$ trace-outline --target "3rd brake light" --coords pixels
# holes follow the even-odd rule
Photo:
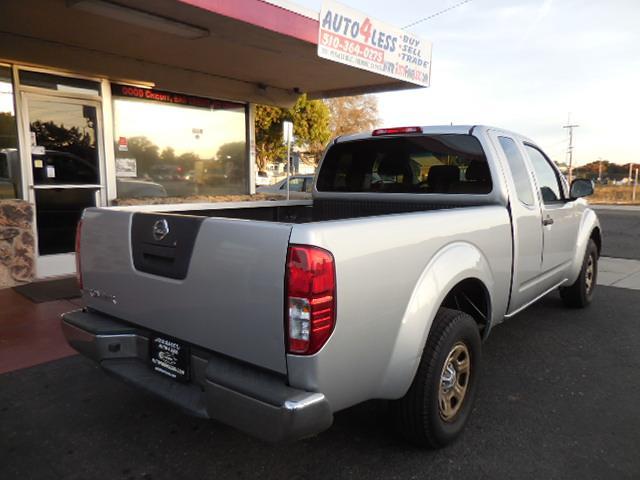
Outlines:
[[[404,127],[384,128],[373,130],[372,136],[391,135],[397,134],[418,133],[422,133],[422,127],[412,126],[410,127]]]

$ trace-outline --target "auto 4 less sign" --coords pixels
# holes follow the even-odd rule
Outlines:
[[[332,1],[326,1],[321,8],[318,48],[318,53],[320,57],[426,87],[429,86],[431,65],[431,43],[421,38],[372,18],[367,15]]]

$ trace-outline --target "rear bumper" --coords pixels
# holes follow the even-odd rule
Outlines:
[[[164,399],[199,417],[215,419],[266,441],[290,441],[314,435],[326,429],[332,424],[333,416],[327,400],[323,394],[295,389],[286,385],[286,379],[282,376],[256,368],[214,353],[193,348],[191,352],[191,383],[179,383],[155,372],[148,366],[150,332],[128,325],[113,318],[95,312],[78,310],[63,315],[62,328],[69,344],[79,352],[99,363],[105,370],[129,383],[139,387]]]

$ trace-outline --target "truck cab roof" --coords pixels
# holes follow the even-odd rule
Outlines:
[[[511,136],[517,137],[533,144],[532,140],[517,133],[502,128],[486,125],[428,125],[426,126],[418,126],[422,130],[422,134],[472,134],[473,131],[480,130],[494,130],[506,133]],[[375,130],[337,137],[333,142],[336,143],[365,139],[374,137]]]

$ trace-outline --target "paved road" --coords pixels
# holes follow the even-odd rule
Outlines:
[[[640,259],[640,209],[630,208],[610,208],[598,207],[596,211],[600,220],[603,230],[603,255],[612,257],[636,259]]]
[[[332,478],[400,479],[423,478],[514,478],[611,479],[640,478],[640,332],[637,313],[639,291],[599,287],[594,305],[585,311],[563,309],[556,293],[511,321],[496,328],[486,344],[484,370],[475,411],[464,437],[450,448],[434,452],[417,450],[394,437],[386,419],[386,402],[369,402],[337,414],[333,428],[315,438],[288,445],[267,445],[221,425],[185,416],[174,408],[110,378],[90,362],[78,356],[0,376],[0,479],[141,479]]]

